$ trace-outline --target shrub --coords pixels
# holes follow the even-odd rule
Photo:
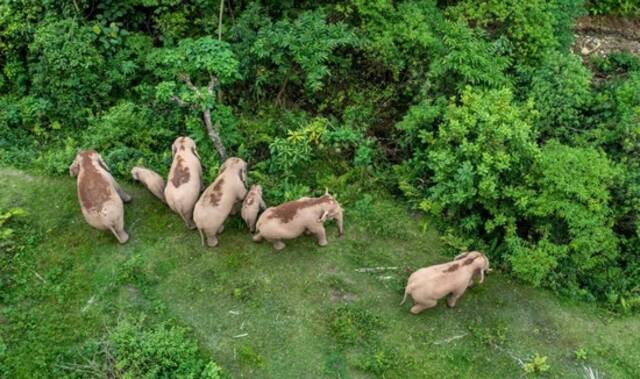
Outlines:
[[[547,55],[533,76],[530,95],[534,102],[538,117],[535,123],[536,129],[540,139],[545,140],[551,138],[560,138],[564,141],[571,141],[571,136],[584,130],[584,118],[583,114],[589,105],[591,97],[590,87],[592,78],[590,73],[583,65],[580,58],[575,55],[569,55],[553,52]]]
[[[288,83],[304,87],[306,91],[313,92],[320,90],[324,84],[324,80],[330,73],[330,64],[335,62],[334,50],[341,47],[356,45],[355,36],[347,25],[339,22],[334,24],[327,22],[326,16],[321,9],[301,13],[294,21],[284,19],[272,24],[265,25],[259,30],[251,50],[261,64],[256,82],[271,82],[280,83],[280,88],[277,96],[278,100],[282,97]]]
[[[615,267],[619,253],[618,240],[612,229],[613,213],[609,205],[611,185],[618,173],[606,157],[593,149],[569,147],[552,141],[543,148],[540,160],[536,164],[533,184],[538,194],[520,207],[519,236],[532,244],[533,250],[527,255],[523,249],[517,249],[511,260],[515,274],[537,285],[544,279],[546,283],[560,291],[566,290],[571,291],[579,287],[584,288],[602,298],[607,290],[621,289],[608,267]]]
[[[329,322],[329,329],[332,336],[340,346],[348,346],[368,342],[376,335],[376,331],[382,327],[383,323],[377,316],[373,315],[365,309],[352,306],[345,306],[337,308],[331,316]]]
[[[201,356],[195,339],[189,334],[189,330],[169,322],[152,325],[145,325],[143,318],[136,320],[122,320],[104,339],[85,343],[80,354],[85,359],[82,363],[91,362],[93,371],[72,370],[83,365],[67,365],[70,376],[79,378],[93,376],[132,378],[199,378],[216,379],[221,378],[221,369],[216,363]]]
[[[403,188],[406,195],[421,196],[420,208],[437,218],[449,231],[446,236],[456,248],[463,249],[473,246],[484,247],[500,243],[504,235],[513,232],[517,218],[516,205],[521,199],[520,189],[524,184],[530,168],[540,153],[534,142],[531,129],[527,122],[529,111],[527,107],[518,107],[512,103],[512,94],[507,90],[475,91],[469,88],[462,94],[462,104],[451,103],[447,108],[442,121],[436,131],[433,125],[419,123],[421,119],[416,119],[417,125],[402,124],[402,128],[416,128],[424,146],[415,150],[414,158],[404,164],[413,178],[403,178]]]
[[[110,108],[98,117],[89,118],[89,126],[80,143],[87,148],[92,148],[102,153],[103,157],[108,164],[113,174],[122,177],[129,177],[131,168],[136,164],[142,164],[152,169],[162,172],[166,170],[170,160],[170,146],[176,134],[170,127],[165,117],[158,117],[152,108],[138,105],[132,102],[124,101]]]
[[[32,84],[31,93],[36,96],[52,102],[49,118],[65,124],[64,127],[78,127],[98,104],[102,100],[109,94],[111,87],[109,80],[103,76],[106,64],[104,58],[95,46],[96,35],[89,28],[71,19],[62,19],[40,24],[34,35],[33,41],[29,46],[29,71]]]
[[[567,49],[573,41],[573,19],[582,13],[582,0],[516,0],[512,1],[486,0],[477,1],[471,0],[463,0],[447,11],[450,15],[484,28],[492,39],[506,47],[503,51],[514,60],[517,66],[528,67],[535,67],[548,52],[561,48]]]

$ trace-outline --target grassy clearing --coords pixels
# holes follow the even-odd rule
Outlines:
[[[291,378],[312,377],[447,377],[478,378],[517,377],[525,373],[517,359],[528,360],[536,353],[546,357],[550,367],[544,375],[552,377],[584,377],[583,365],[597,369],[602,378],[640,377],[640,321],[637,317],[617,318],[592,305],[570,303],[543,291],[519,285],[500,273],[489,274],[484,285],[469,290],[453,311],[443,304],[416,317],[408,312],[410,305],[398,306],[408,270],[446,260],[435,233],[423,231],[425,222],[410,216],[389,199],[346,208],[345,236],[337,240],[333,225],[329,229],[330,246],[320,249],[310,237],[292,241],[283,252],[276,252],[267,244],[254,244],[237,217],[228,221],[218,249],[201,248],[198,233],[186,230],[181,220],[141,188],[125,185],[135,198],[126,208],[126,224],[132,240],[121,247],[111,235],[93,230],[81,218],[73,179],[36,177],[10,169],[1,169],[0,210],[18,206],[30,213],[16,226],[26,246],[14,256],[11,268],[1,275],[14,281],[1,303],[0,328],[6,351],[0,350],[0,367],[12,377],[55,377],[80,374],[73,363],[97,359],[86,352],[86,341],[100,339],[124,319],[145,317],[149,322],[172,322],[189,327],[199,342],[201,354],[219,363],[229,377]],[[356,273],[356,267],[397,266],[402,269],[375,273]]]

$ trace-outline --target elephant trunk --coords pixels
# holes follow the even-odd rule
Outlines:
[[[342,236],[344,231],[343,228],[343,212],[341,211],[337,214],[336,220],[338,231],[338,235],[341,236]]]

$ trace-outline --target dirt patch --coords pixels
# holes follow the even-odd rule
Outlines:
[[[335,303],[338,302],[349,302],[349,303],[354,301],[357,300],[357,296],[354,294],[348,292],[344,292],[337,289],[331,289],[330,294],[330,300]]]
[[[595,17],[587,16],[578,19],[575,28],[575,33],[576,40],[573,46],[573,52],[582,56],[599,55],[605,56],[613,52],[620,52],[625,51],[633,54],[640,55],[640,19],[612,16]]]

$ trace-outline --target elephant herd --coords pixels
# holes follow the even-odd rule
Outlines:
[[[327,191],[323,196],[314,198],[306,197],[268,209],[262,197],[262,186],[254,185],[247,191],[247,162],[234,156],[223,163],[215,180],[203,191],[202,169],[195,142],[190,137],[178,137],[172,145],[172,163],[166,184],[160,175],[144,167],[134,167],[131,172],[133,179],[139,181],[155,196],[180,216],[189,229],[198,229],[203,244],[214,248],[218,243],[218,235],[224,230],[224,223],[228,216],[236,213],[241,203],[241,214],[256,242],[266,239],[278,250],[285,247],[283,240],[293,239],[304,233],[316,235],[320,247],[328,243],[324,227],[325,221],[336,220],[339,235],[343,235],[343,211],[340,205]],[[87,223],[97,229],[111,231],[120,243],[126,243],[129,237],[124,227],[124,203],[131,201],[131,196],[125,193],[112,176],[100,154],[95,151],[80,151],[69,168],[71,176],[77,176],[77,191],[81,209]],[[265,211],[258,217],[261,210]]]
[[[328,243],[324,226],[325,221],[335,220],[339,235],[343,235],[343,211],[339,203],[327,191],[321,197],[305,197],[268,208],[262,198],[262,186],[254,185],[247,191],[247,163],[240,158],[234,157],[227,159],[220,168],[216,179],[204,190],[201,165],[195,142],[190,137],[178,137],[172,145],[172,162],[166,184],[160,175],[143,167],[134,167],[131,172],[133,179],[140,182],[155,196],[180,216],[189,229],[198,229],[203,244],[214,248],[218,243],[218,235],[224,230],[224,223],[228,216],[237,213],[240,204],[242,217],[257,243],[267,239],[277,251],[286,247],[283,241],[296,238],[303,234],[315,235],[321,247]],[[97,229],[110,231],[120,243],[127,243],[129,236],[124,227],[124,203],[131,201],[131,196],[124,192],[112,176],[100,154],[92,150],[78,152],[69,168],[70,174],[77,177],[77,192],[82,212],[87,223]],[[416,304],[410,310],[415,314],[436,305],[438,299],[448,295],[447,304],[452,308],[468,287],[474,284],[474,278],[479,278],[479,283],[483,282],[485,272],[490,272],[488,258],[482,253],[474,251],[459,255],[451,262],[419,269],[410,276],[406,287],[403,302],[409,294]]]

